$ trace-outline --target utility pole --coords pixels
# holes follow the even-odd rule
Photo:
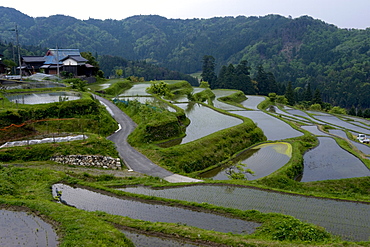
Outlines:
[[[11,31],[15,31],[16,33],[16,40],[17,44],[18,58],[19,68],[20,80],[22,80],[22,75],[21,60],[20,49],[19,38],[19,34],[17,24],[15,24],[15,29],[8,30]]]
[[[20,80],[22,80],[22,70],[21,65],[22,67],[21,60],[20,49],[19,38],[19,34],[18,30],[17,25],[15,25],[15,29],[17,42],[18,50],[19,70],[20,76]]]

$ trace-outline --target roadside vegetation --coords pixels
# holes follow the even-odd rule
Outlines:
[[[105,138],[117,129],[116,123],[103,106],[88,93],[77,87],[82,96],[80,100],[66,101],[32,106],[12,103],[8,101],[2,91],[3,104],[0,113],[0,129],[1,144],[7,141],[20,140],[28,140],[39,137],[84,134],[89,137],[85,140],[62,143],[41,144],[0,149],[0,204],[9,208],[21,206],[35,214],[42,215],[54,224],[60,238],[60,246],[134,246],[120,231],[120,227],[138,231],[185,239],[200,243],[217,244],[221,246],[332,246],[351,245],[365,246],[369,243],[352,243],[344,242],[333,236],[320,227],[300,221],[292,217],[279,214],[266,214],[253,210],[245,211],[220,207],[204,203],[194,203],[134,194],[116,190],[112,188],[133,185],[142,185],[158,187],[174,185],[158,178],[132,175],[127,172],[121,177],[107,171],[100,175],[92,170],[75,172],[75,166],[68,167],[49,161],[53,155],[83,154],[97,154],[118,157],[114,144]],[[182,137],[189,122],[184,111],[168,101],[183,96],[212,108],[214,96],[211,90],[207,89],[198,94],[192,94],[190,84],[182,81],[169,83],[154,82],[148,91],[175,111],[170,111],[166,108],[141,103],[137,101],[116,101],[117,106],[129,115],[139,125],[129,137],[129,142],[154,162],[173,172],[195,177],[203,171],[227,162],[240,152],[252,146],[267,141],[261,129],[249,119],[240,117],[243,123],[186,144],[163,148],[159,144]],[[145,222],[125,217],[110,215],[103,212],[88,212],[58,203],[51,193],[51,186],[59,182],[87,188],[112,195],[141,201],[194,209],[262,223],[255,233],[247,235],[213,232],[179,224]],[[295,180],[303,171],[303,154],[318,143],[315,137],[305,131],[303,136],[286,140],[292,145],[292,157],[286,165],[269,176],[255,181],[235,179],[226,181],[207,180],[206,183],[224,183],[242,186],[252,186],[266,189],[312,196],[370,202],[370,178],[343,179],[334,181],[328,181],[301,183]],[[136,83],[131,80],[117,80],[98,94],[112,98]],[[244,100],[243,93],[238,92],[222,99],[223,101],[237,105]],[[266,109],[275,102],[269,98],[260,105],[261,109]],[[5,93],[21,93],[17,90]],[[290,123],[293,127],[297,128],[297,123]],[[230,113],[217,109],[224,114]],[[65,167],[59,170],[54,167]],[[57,91],[63,89],[48,89]]]

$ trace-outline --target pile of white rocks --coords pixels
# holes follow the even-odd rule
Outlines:
[[[94,167],[110,169],[115,169],[113,170],[121,169],[121,165],[120,160],[119,158],[114,158],[106,156],[96,155],[61,155],[59,156],[52,156],[51,160],[59,163],[73,165],[77,166]]]

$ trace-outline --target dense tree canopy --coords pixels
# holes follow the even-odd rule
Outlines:
[[[81,20],[66,16],[58,15],[47,17],[32,18],[13,9],[0,7],[0,24],[5,31],[18,25],[20,42],[23,47],[32,46],[30,53],[41,55],[39,51],[58,46],[64,48],[78,48],[82,51],[91,51],[98,58],[103,55],[107,55],[124,58],[133,61],[140,61],[188,74],[202,71],[202,61],[205,55],[215,58],[214,68],[215,74],[225,74],[224,66],[240,64],[242,60],[247,60],[251,68],[250,75],[254,82],[260,75],[262,80],[257,93],[266,94],[264,83],[277,83],[278,92],[291,81],[293,90],[297,88],[306,91],[309,82],[312,92],[318,88],[324,101],[347,108],[370,108],[368,97],[370,90],[370,30],[342,29],[307,16],[296,18],[287,18],[277,15],[269,15],[261,17],[221,17],[206,19],[170,19],[153,15],[134,16],[121,20],[99,20],[95,19]],[[6,44],[14,43],[14,32],[0,32],[0,41]],[[2,53],[8,60],[13,55],[11,47]],[[258,65],[262,65],[266,74],[259,74]],[[131,67],[135,72],[139,70]],[[102,67],[102,62],[98,59]]]

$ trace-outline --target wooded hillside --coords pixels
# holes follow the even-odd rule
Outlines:
[[[100,55],[112,55],[135,61],[141,60],[185,73],[201,72],[203,55],[214,56],[217,74],[223,65],[236,64],[247,59],[253,76],[261,63],[266,71],[273,73],[277,82],[287,84],[290,80],[294,88],[305,88],[310,83],[312,90],[319,89],[325,101],[348,108],[355,107],[370,108],[370,80],[370,30],[342,29],[307,16],[293,19],[275,15],[260,17],[222,17],[207,19],[169,19],[158,16],[135,16],[120,20],[99,20],[95,19],[81,20],[61,15],[46,17],[32,18],[13,9],[0,7],[0,23],[1,27],[0,40],[4,42],[14,42],[14,32],[3,31],[18,25],[21,44],[45,48],[53,48],[57,45],[64,48],[78,48],[82,51],[88,51]]]

